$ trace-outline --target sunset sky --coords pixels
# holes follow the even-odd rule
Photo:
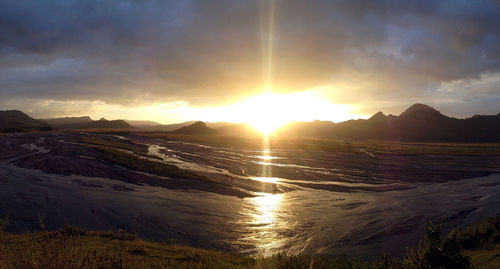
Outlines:
[[[500,113],[500,1],[356,1],[313,1],[293,0],[259,1],[38,1],[2,0],[0,4],[0,109],[20,109],[37,118],[89,115],[94,118],[155,120],[164,123],[192,120],[247,122],[246,115],[273,115],[291,120],[327,120],[340,121],[352,118],[366,117],[379,111],[397,114],[413,103],[423,103],[433,106],[445,114],[457,117]]]

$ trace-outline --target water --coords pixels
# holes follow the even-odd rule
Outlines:
[[[368,154],[356,156],[310,151],[269,150],[262,152],[215,148],[200,145],[148,140],[150,153],[157,155],[163,161],[196,171],[231,175],[242,181],[268,182],[286,187],[287,191],[281,193],[253,192],[254,197],[240,198],[203,191],[175,190],[154,186],[130,184],[118,180],[74,175],[66,176],[46,173],[38,170],[19,168],[6,161],[0,162],[0,213],[10,217],[12,229],[37,228],[40,216],[48,228],[58,228],[67,223],[91,229],[125,229],[149,240],[166,241],[251,254],[269,255],[276,252],[338,254],[347,253],[354,256],[374,257],[384,252],[400,254],[406,245],[415,245],[422,236],[428,221],[442,221],[447,228],[474,223],[484,217],[498,214],[500,175],[433,183],[424,181],[399,181],[384,175],[390,171],[381,171],[368,162],[365,168],[358,165],[373,157]],[[48,150],[37,142],[25,147],[47,154]],[[417,167],[420,162],[411,162],[398,156],[399,163]],[[417,176],[395,169],[402,179]],[[461,169],[454,166],[447,170]],[[386,161],[378,159],[378,165]],[[398,163],[393,161],[391,167]]]

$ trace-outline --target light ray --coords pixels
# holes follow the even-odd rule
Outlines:
[[[275,0],[271,0],[269,1],[261,1],[261,9],[267,11],[267,13],[263,12],[263,16],[261,16],[261,39],[262,61],[263,83],[263,87],[266,93],[272,91],[273,75],[273,70],[274,44],[275,13]]]

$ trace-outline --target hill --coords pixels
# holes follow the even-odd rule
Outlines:
[[[125,121],[134,127],[145,128],[151,127],[162,126],[160,123],[154,121],[144,120],[127,120]]]
[[[197,121],[189,121],[185,122],[172,124],[166,124],[150,126],[143,126],[141,127],[149,131],[153,131],[170,132],[186,126],[188,126],[196,122]]]
[[[0,111],[0,131],[5,132],[31,131],[40,130],[50,130],[52,129],[49,124],[40,120],[34,119],[22,112],[17,110],[7,110],[5,111]]]
[[[107,120],[103,118],[102,118],[98,121],[93,121],[81,127],[84,129],[133,129],[134,127],[130,125],[130,124],[123,120]]]
[[[219,132],[213,129],[208,127],[204,122],[199,121],[190,125],[182,127],[176,130],[172,131],[171,132],[171,133],[176,134],[199,135],[214,135],[219,133]]]
[[[89,116],[84,116],[80,117],[71,117],[55,118],[43,119],[41,120],[47,123],[53,127],[59,129],[72,129],[81,128],[87,124],[88,124],[93,121],[92,120]]]
[[[457,119],[444,115],[437,110],[429,106],[422,104],[414,104],[398,116],[392,115],[386,115],[381,112],[378,112],[368,119],[350,120],[338,123],[314,121],[316,122],[298,122],[292,123],[278,134],[288,136],[302,136],[324,138],[357,139],[370,139],[403,141],[422,142],[500,142],[500,114],[494,115],[476,115],[472,117],[464,119]]]
[[[181,128],[187,126],[191,125],[197,122],[198,121],[188,121],[179,123],[169,124],[160,124],[152,125],[154,124],[146,125],[147,124],[142,125],[138,125],[133,123],[133,121],[128,121],[131,125],[145,129],[149,131],[157,131],[170,132]],[[234,123],[222,122],[205,122],[206,126],[213,129],[218,129],[225,126],[234,125]]]

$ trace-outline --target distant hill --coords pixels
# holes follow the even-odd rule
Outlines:
[[[133,124],[133,122],[132,121],[128,121],[131,125],[145,129],[149,131],[163,131],[168,132],[176,130],[180,128],[194,124],[197,121],[189,121],[180,123],[170,124],[145,125],[139,125]],[[222,122],[205,122],[206,126],[213,129],[217,129],[223,127],[231,125],[234,125],[234,123]]]
[[[81,128],[87,124],[88,124],[93,121],[92,120],[89,116],[84,116],[80,117],[69,117],[57,118],[41,119],[45,122],[46,122],[53,127],[59,129],[63,130],[64,129],[72,129]]]
[[[40,130],[50,130],[52,129],[49,124],[40,120],[34,119],[22,112],[17,110],[7,110],[5,111],[0,111],[0,131],[5,132],[31,131]]]
[[[188,126],[196,122],[197,121],[189,121],[185,122],[172,124],[166,124],[151,126],[142,126],[142,128],[143,128],[150,131],[159,131],[168,132],[176,130],[182,127]]]
[[[414,104],[398,116],[390,115],[385,115],[380,111],[368,119],[351,120],[334,124],[330,123],[313,122],[309,123],[294,123],[281,134],[295,136],[325,137],[347,139],[375,139],[404,141],[427,142],[500,142],[500,114],[487,116],[477,115],[470,118],[462,119],[458,119],[446,116],[435,109],[429,106],[422,104]]]
[[[204,122],[199,121],[190,125],[182,127],[176,130],[172,131],[171,132],[171,133],[178,134],[199,135],[214,135],[219,133],[219,132],[213,129],[208,127]]]
[[[290,123],[276,132],[275,135],[282,136],[294,136],[318,138],[367,139],[425,142],[500,142],[500,113],[496,115],[476,115],[470,118],[460,119],[446,116],[437,110],[424,104],[414,104],[398,116],[394,115],[386,115],[382,112],[378,112],[368,119],[349,120],[344,122],[334,123],[329,121],[295,122]],[[20,111],[14,110],[0,111],[0,131],[19,131],[59,129],[135,129],[132,125],[123,120],[114,120],[110,121],[103,119],[94,122],[88,116],[59,118],[40,120],[34,119]],[[239,124],[222,122],[208,123],[191,121],[175,124],[162,125],[152,121],[129,121],[145,130],[152,131],[164,131],[179,134],[189,134],[196,135],[219,134],[234,136],[252,136],[260,134],[248,124]]]
[[[157,122],[153,121],[145,120],[126,120],[126,122],[135,127],[144,128],[152,127],[161,126],[161,124]]]
[[[134,127],[130,125],[130,124],[123,120],[107,120],[103,118],[101,118],[101,119],[97,121],[93,121],[87,124],[82,127],[84,129],[133,129]]]

